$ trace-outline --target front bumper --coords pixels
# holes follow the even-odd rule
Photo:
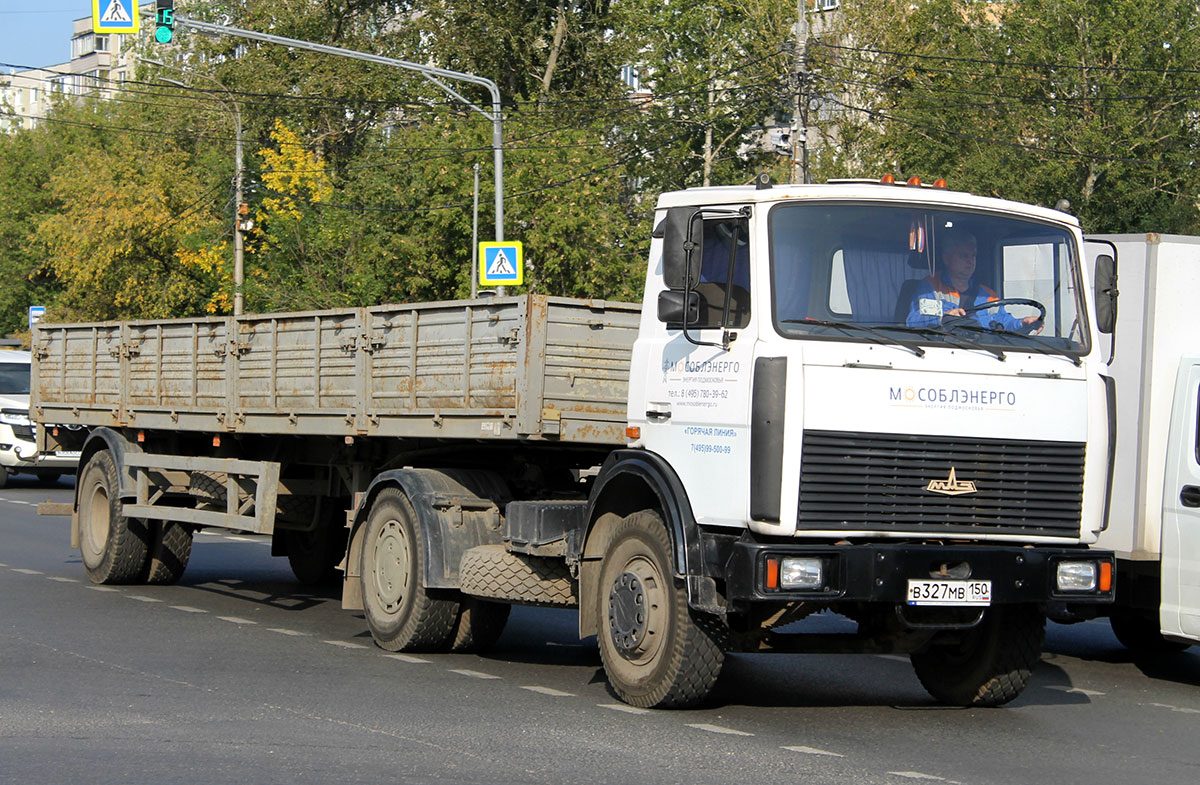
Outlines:
[[[1113,552],[1078,548],[904,544],[816,545],[762,543],[745,540],[736,543],[726,565],[726,598],[733,602],[788,601],[906,603],[909,580],[948,579],[990,580],[992,605],[1027,603],[1112,603],[1116,586],[1088,591],[1060,591],[1055,582],[1059,561],[1092,561],[1113,566]],[[768,589],[768,558],[816,557],[826,561],[825,582],[818,590]]]

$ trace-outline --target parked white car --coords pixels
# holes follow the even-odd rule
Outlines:
[[[0,350],[0,470],[0,488],[5,487],[11,474],[31,474],[46,482],[55,482],[61,475],[75,472],[78,454],[66,453],[39,454],[36,448],[34,427],[29,417],[31,360],[29,352],[14,350]]]

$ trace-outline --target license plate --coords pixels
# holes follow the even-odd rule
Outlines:
[[[907,604],[912,605],[947,606],[989,606],[991,602],[991,582],[984,580],[965,581],[959,580],[908,580]]]

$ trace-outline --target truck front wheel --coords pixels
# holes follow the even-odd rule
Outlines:
[[[974,707],[1000,706],[1016,698],[1027,685],[1040,657],[1046,618],[1035,606],[1012,605],[989,607],[978,625],[972,629],[940,633],[926,648],[911,655],[911,662],[921,683],[934,698],[945,704]]]
[[[685,588],[673,577],[671,544],[663,522],[656,511],[640,511],[621,520],[616,526],[603,559],[596,599],[599,647],[606,674],[616,695],[628,704],[639,707],[680,708],[697,704],[709,694],[721,671],[724,659],[718,620],[689,610]]]
[[[457,623],[459,604],[446,593],[428,589],[423,585],[424,559],[423,536],[410,501],[400,489],[388,488],[379,492],[373,503],[365,528],[360,567],[365,616],[372,635],[379,647],[392,651],[428,651],[445,649]]]
[[[1134,608],[1113,608],[1109,619],[1111,628],[1118,641],[1136,656],[1154,657],[1178,653],[1187,649],[1189,644],[1167,640],[1161,633],[1157,613]]]
[[[149,557],[150,530],[146,520],[128,518],[121,515],[118,469],[116,462],[109,451],[103,450],[93,454],[80,475],[77,494],[81,557],[87,574],[91,581],[98,584],[116,584],[141,582],[144,568]]]

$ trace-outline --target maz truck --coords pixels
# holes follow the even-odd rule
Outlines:
[[[42,428],[43,448],[81,450],[71,532],[89,578],[99,584],[178,581],[198,528],[220,528],[268,535],[304,581],[341,571],[343,607],[361,610],[377,645],[388,650],[465,651],[495,644],[513,603],[577,608],[580,638],[595,636],[613,693],[636,707],[689,707],[710,694],[728,652],[905,653],[931,695],[947,704],[989,706],[1011,702],[1025,687],[1040,656],[1047,610],[1109,603],[1114,594],[1112,553],[1094,548],[1104,522],[1110,430],[1099,327],[1077,219],[1053,210],[930,187],[860,182],[778,186],[759,184],[666,192],[657,202],[642,305],[536,295],[232,317],[38,325],[33,338],[35,419],[89,429]],[[971,245],[972,282],[956,308],[948,296],[945,253]],[[803,621],[824,611],[847,617],[845,633]]]
[[[1194,300],[1200,289],[1200,238],[1154,234],[1096,236],[1088,254],[1118,253],[1121,290],[1114,334],[1105,349],[1113,357],[1109,374],[1114,385],[1116,434],[1108,525],[1098,542],[1115,552],[1118,588],[1114,605],[1095,608],[1107,613],[1116,638],[1135,653],[1153,655],[1180,651],[1200,641],[1200,312]]]

